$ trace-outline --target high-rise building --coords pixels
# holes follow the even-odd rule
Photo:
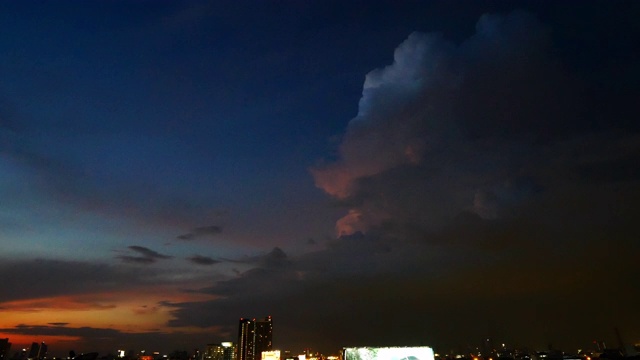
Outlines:
[[[254,343],[255,325],[254,321],[249,319],[241,318],[239,322],[239,328],[237,354],[237,360],[254,360]]]
[[[30,360],[36,359],[38,358],[39,348],[39,344],[35,342],[32,343],[32,344],[27,358]]]
[[[48,349],[48,347],[43,341],[40,345],[39,359],[41,360],[46,358],[47,353]]]
[[[0,339],[0,360],[4,360],[9,358],[9,354],[11,346],[11,342],[10,344],[8,337],[4,339]]]
[[[254,360],[261,360],[263,351],[272,351],[272,319],[270,315],[267,318],[255,320],[254,343],[255,350],[254,353]]]
[[[272,316],[261,319],[253,319],[253,320],[242,318],[240,319],[238,341],[237,360],[261,360],[261,355],[263,351],[272,351]]]
[[[43,342],[40,344],[33,342],[28,355],[28,359],[31,360],[40,360],[45,358],[47,353],[48,348],[46,344]]]

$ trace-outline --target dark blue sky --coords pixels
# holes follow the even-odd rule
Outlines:
[[[0,2],[0,271],[12,291],[0,297],[0,337],[10,337],[17,346],[42,339],[55,343],[55,354],[65,354],[71,346],[81,351],[152,347],[166,351],[235,339],[237,317],[274,316],[275,347],[297,351],[307,346],[327,352],[351,345],[425,345],[458,349],[488,336],[525,346],[583,346],[595,338],[610,339],[616,325],[631,339],[640,340],[640,329],[629,320],[637,316],[638,290],[630,285],[640,274],[631,264],[639,249],[635,222],[640,196],[638,21],[640,6],[634,1],[557,2],[553,1],[242,1],[234,2],[106,1]],[[600,295],[604,284],[621,292],[624,300]],[[354,332],[350,321],[368,325],[370,334]],[[573,333],[572,325],[587,321],[594,325]]]

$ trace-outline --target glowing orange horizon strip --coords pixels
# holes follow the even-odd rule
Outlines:
[[[216,298],[210,295],[189,293],[174,291],[167,291],[166,287],[156,287],[155,291],[135,292],[125,291],[75,295],[56,296],[45,298],[18,300],[0,303],[2,322],[0,328],[13,328],[20,325],[35,326],[50,326],[61,325],[71,327],[91,327],[116,329],[123,332],[138,331],[170,330],[166,324],[171,319],[173,307],[162,305],[161,301],[174,302],[210,300]]]

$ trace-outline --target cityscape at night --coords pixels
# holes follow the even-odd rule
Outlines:
[[[640,360],[640,0],[0,0],[0,360]]]
[[[119,349],[101,356],[98,352],[77,353],[73,350],[69,351],[68,356],[57,357],[48,355],[48,344],[33,342],[30,348],[17,349],[10,357],[11,343],[6,339],[0,339],[0,360],[44,360],[48,359],[75,360],[219,360],[379,360],[390,359],[413,360],[577,360],[605,359],[610,360],[640,360],[640,344],[630,344],[623,341],[619,332],[615,329],[619,347],[607,346],[604,341],[596,341],[588,348],[567,352],[554,348],[551,343],[544,351],[513,347],[490,338],[483,339],[475,346],[468,346],[463,350],[451,350],[438,354],[429,346],[361,347],[344,347],[326,355],[306,347],[299,355],[289,350],[275,350],[273,346],[273,320],[271,316],[256,319],[239,318],[237,342],[227,341],[206,344],[201,350],[197,348],[190,351],[184,350],[175,350],[168,354],[157,351]]]

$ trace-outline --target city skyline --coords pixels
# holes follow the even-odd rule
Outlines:
[[[477,346],[468,344],[465,350],[451,350],[435,353],[432,347],[422,345],[416,346],[407,345],[374,347],[370,346],[354,347],[345,346],[330,353],[322,353],[306,347],[302,353],[297,355],[289,350],[272,350],[258,351],[254,353],[255,359],[288,360],[352,360],[360,358],[379,359],[415,358],[417,354],[419,359],[437,359],[441,360],[464,359],[473,360],[498,358],[509,360],[521,360],[566,359],[571,360],[610,359],[637,359],[640,355],[640,343],[631,344],[623,341],[618,329],[615,329],[618,347],[607,346],[604,341],[593,341],[592,347],[567,351],[556,348],[550,343],[547,349],[536,350],[525,347],[513,347],[513,344],[494,344],[495,339],[485,337]],[[203,350],[196,348],[190,352],[185,350],[175,350],[169,353],[141,350],[137,351],[120,349],[102,355],[97,352],[76,353],[72,350],[65,356],[49,356],[46,343],[33,342],[29,351],[25,348],[16,350],[12,356],[7,356],[11,343],[6,339],[0,339],[0,358],[16,360],[68,359],[85,360],[112,360],[119,359],[158,360],[162,359],[175,360],[236,360],[242,353],[242,328],[248,324],[241,319],[239,325],[239,342],[235,344],[229,341],[207,344]]]
[[[44,342],[52,355],[137,348],[165,352],[238,339],[238,319],[244,316],[271,316],[277,321],[272,347],[299,352],[309,346],[325,354],[345,346],[432,346],[438,349],[462,349],[489,337],[517,347],[575,349],[593,347],[593,341],[617,342],[615,330],[629,343],[640,343],[639,231],[636,218],[640,211],[640,27],[640,1],[528,1],[456,0],[162,1],[0,1],[0,226],[0,339],[8,338],[14,349]]]

